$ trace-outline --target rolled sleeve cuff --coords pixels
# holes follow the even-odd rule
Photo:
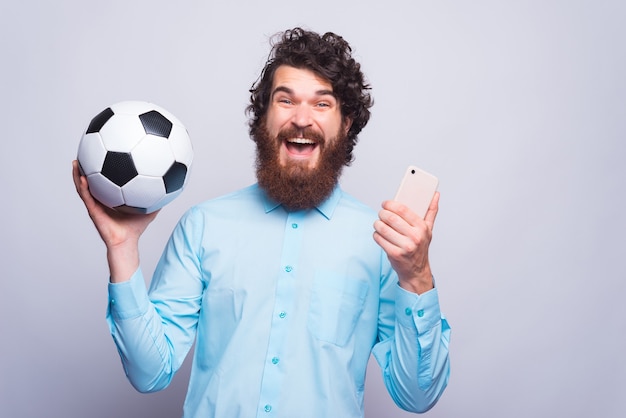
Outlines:
[[[434,288],[420,295],[411,292],[404,289],[398,285],[396,292],[396,317],[399,325],[411,329],[415,329],[418,334],[424,333],[436,326],[440,325],[442,316],[441,314],[437,289]]]
[[[149,304],[149,300],[146,287],[141,269],[139,267],[128,282],[116,283],[109,283],[108,288],[109,295],[108,306],[109,313],[113,318],[122,320],[134,318],[140,316],[146,312]]]

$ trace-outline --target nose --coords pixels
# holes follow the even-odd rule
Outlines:
[[[295,106],[293,115],[292,120],[292,124],[299,129],[303,129],[312,126],[312,113],[311,109],[307,106],[302,104],[298,104],[300,105]]]

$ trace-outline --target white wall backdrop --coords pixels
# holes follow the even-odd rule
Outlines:
[[[431,253],[443,309],[452,326],[452,373],[449,389],[427,417],[622,417],[626,415],[626,270],[625,266],[626,198],[626,3],[620,0],[330,1],[303,2],[289,1],[28,1],[4,1],[0,6],[0,94],[2,203],[0,269],[0,415],[4,417],[180,417],[189,371],[188,362],[169,389],[155,395],[138,395],[126,380],[105,323],[107,273],[104,248],[75,193],[70,174],[82,130],[94,115],[113,102],[130,99],[152,101],[170,110],[186,124],[197,152],[188,189],[155,220],[141,242],[144,269],[150,273],[177,218],[192,204],[254,182],[253,143],[248,138],[244,107],[268,51],[268,36],[296,25],[342,34],[351,44],[374,88],[373,118],[361,135],[354,165],[345,171],[343,187],[374,207],[393,194],[406,165],[413,163],[440,176],[441,206]],[[366,418],[410,417],[396,408],[383,388],[377,365],[369,367],[366,397]]]

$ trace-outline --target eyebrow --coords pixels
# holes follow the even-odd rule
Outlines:
[[[273,98],[275,94],[280,93],[278,92],[283,92],[290,95],[294,94],[294,92],[291,88],[284,86],[277,86],[272,92],[271,98],[272,97]],[[335,98],[337,98],[336,94],[331,90],[327,89],[321,89],[323,90],[318,90],[314,93],[318,96],[322,96],[329,95]]]

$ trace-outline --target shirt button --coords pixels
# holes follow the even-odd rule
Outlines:
[[[286,312],[282,311],[279,314],[279,318],[284,319],[286,316]]]
[[[408,307],[405,310],[405,314],[407,315],[411,315],[412,313],[412,309]]]
[[[272,410],[272,406],[268,404],[264,406],[264,411],[268,413]]]
[[[298,224],[296,223],[292,223],[292,225],[291,225],[293,229],[297,229],[298,228]]]
[[[424,316],[424,310],[421,309],[417,311],[417,316],[421,318],[422,317]]]
[[[280,361],[278,357],[273,357],[271,361],[273,365],[274,364],[275,365],[279,363],[279,361]]]
[[[289,265],[285,267],[285,271],[287,272],[291,272],[293,269],[293,267]]]

